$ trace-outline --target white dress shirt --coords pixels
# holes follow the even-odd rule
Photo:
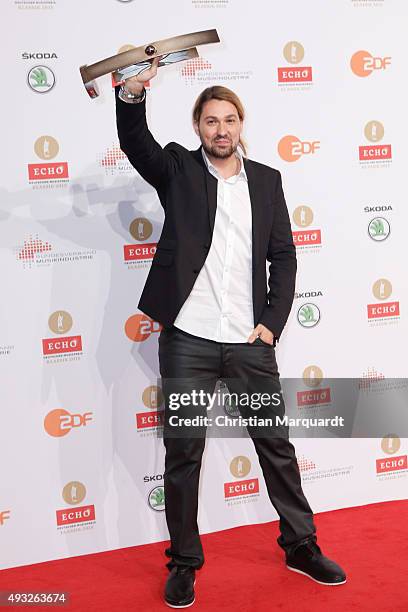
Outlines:
[[[174,326],[193,335],[220,342],[242,343],[247,341],[254,327],[252,292],[252,215],[247,176],[244,167],[242,155],[238,149],[236,153],[241,163],[240,173],[227,179],[223,178],[212,164],[202,148],[203,157],[210,173],[218,179],[217,192],[217,205],[212,242],[205,262],[187,299],[180,310],[174,322]]]

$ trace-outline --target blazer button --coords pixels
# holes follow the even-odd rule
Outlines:
[[[198,274],[199,273],[199,269],[193,269],[193,273]]]
[[[209,249],[210,247],[210,243],[206,243],[202,246],[204,246],[204,248]]]

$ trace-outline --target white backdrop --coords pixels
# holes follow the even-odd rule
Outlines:
[[[136,308],[164,218],[155,191],[139,177],[119,152],[110,77],[100,79],[101,97],[91,102],[82,85],[78,68],[117,52],[124,44],[140,45],[171,36],[216,27],[222,43],[199,48],[200,60],[161,69],[147,94],[150,129],[163,145],[172,139],[192,149],[199,145],[190,120],[192,105],[203,87],[219,83],[236,90],[246,107],[245,135],[251,158],[280,169],[298,248],[297,296],[277,352],[281,375],[302,378],[311,366],[325,377],[353,377],[369,381],[369,391],[406,375],[405,339],[408,330],[405,309],[408,293],[404,264],[407,211],[405,204],[407,122],[404,95],[407,10],[404,1],[286,0],[244,2],[240,0],[158,0],[153,4],[115,0],[4,0],[2,6],[7,73],[2,94],[2,171],[0,209],[2,298],[0,304],[1,431],[0,436],[0,566],[4,568],[163,540],[168,537],[163,508],[163,444],[157,437],[157,375],[157,324],[145,318]],[[405,497],[407,485],[407,440],[390,424],[382,439],[294,439],[306,494],[315,512]],[[276,520],[251,441],[246,439],[208,439],[200,488],[200,527],[202,534],[238,525]],[[303,414],[324,414],[324,407],[307,406]],[[236,477],[238,457],[244,457],[245,470]],[[141,218],[143,235],[133,230],[138,224]],[[306,322],[307,303],[314,317]]]

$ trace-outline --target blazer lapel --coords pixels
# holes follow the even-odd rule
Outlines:
[[[260,251],[262,236],[263,212],[263,203],[268,200],[263,196],[261,184],[257,175],[256,169],[250,160],[244,158],[244,165],[248,180],[248,185],[251,205],[252,221],[252,247],[253,269],[258,265],[260,258]],[[208,170],[202,155],[201,146],[196,150],[191,152],[196,160],[200,165],[204,173],[206,187],[210,230],[212,235],[214,227],[217,205],[217,189],[218,181]]]
[[[212,236],[213,232],[217,206],[217,189],[218,181],[208,170],[202,155],[201,149],[201,145],[196,151],[192,151],[193,156],[200,165],[204,173],[207,196],[208,210],[210,230]]]
[[[248,186],[251,204],[252,216],[252,255],[253,261],[252,265],[254,271],[260,260],[260,251],[262,235],[263,221],[263,207],[265,199],[264,198],[262,192],[261,184],[257,175],[256,169],[250,160],[244,157],[244,165],[248,180]]]
[[[208,209],[209,215],[209,220],[211,235],[213,234],[217,205],[217,192],[218,180],[205,168],[206,183],[207,193]]]

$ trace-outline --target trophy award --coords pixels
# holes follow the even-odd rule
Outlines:
[[[114,82],[118,84],[133,76],[137,75],[150,67],[152,61],[155,57],[162,56],[159,63],[159,67],[194,58],[199,56],[196,47],[200,45],[220,42],[216,29],[211,29],[172,37],[130,49],[90,65],[84,65],[80,67],[81,76],[86,90],[91,98],[99,97],[99,90],[96,79],[112,72]]]

